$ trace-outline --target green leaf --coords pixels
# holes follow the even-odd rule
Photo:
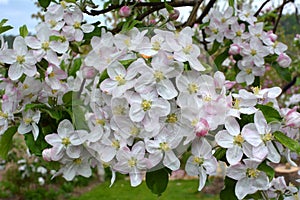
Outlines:
[[[274,178],[275,174],[275,172],[273,168],[268,165],[267,164],[265,160],[264,162],[259,165],[257,169],[266,173],[270,180],[272,180]]]
[[[285,68],[281,67],[278,63],[275,63],[271,65],[276,71],[279,76],[284,80],[288,82],[290,82],[292,79],[291,73],[289,69],[290,68]]]
[[[215,41],[214,41],[213,45],[211,49],[210,51],[209,49],[209,54],[211,55],[215,53],[219,48],[221,44],[219,42]]]
[[[10,127],[5,131],[3,135],[0,136],[0,157],[4,159],[5,160],[9,151],[12,147],[12,140],[14,135],[17,131],[17,127],[19,126],[13,126],[11,127]]]
[[[159,197],[166,189],[168,184],[169,178],[169,174],[167,169],[166,168],[162,168],[155,171],[147,172],[146,175],[146,183],[147,187],[151,190],[151,192],[158,195]]]
[[[174,9],[174,8],[165,1],[165,7],[170,14]]]
[[[26,144],[30,151],[30,153],[31,153],[37,156],[42,156],[42,152],[45,148],[49,147],[49,144],[44,140],[44,136],[40,133],[36,141],[34,141],[34,138],[32,133],[31,132],[29,133],[24,134]]]
[[[67,92],[67,93],[63,95],[62,99],[64,103],[64,104],[69,105],[73,104],[72,103],[73,96],[73,92],[71,91]]]
[[[26,25],[24,25],[20,27],[19,29],[20,37],[21,35],[24,39],[28,34],[28,30]]]
[[[228,2],[230,7],[234,8],[234,0],[229,0]]]
[[[80,130],[89,130],[87,123],[87,121],[85,119],[85,112],[82,110],[85,109],[81,106],[73,106],[72,109],[72,116],[73,122],[75,129]]]
[[[230,49],[227,49],[229,48],[225,49],[225,51],[219,55],[218,55],[214,61],[217,68],[218,69],[220,69],[222,65],[222,64],[225,60],[225,59],[229,57],[228,50]]]
[[[25,110],[24,111],[32,110],[37,109],[47,108],[48,107],[44,104],[37,104],[33,103],[31,104],[26,104],[25,106]]]
[[[286,147],[292,151],[296,152],[299,156],[300,154],[300,145],[298,141],[296,140],[294,140],[290,138],[283,133],[279,131],[277,131],[273,133],[274,136],[276,140]]]
[[[254,114],[249,115],[247,114],[241,114],[240,117],[241,119],[238,120],[240,127],[242,127],[247,124],[250,123],[254,123]]]
[[[100,75],[100,80],[99,81],[100,83],[104,80],[108,78],[109,78],[107,71],[107,69],[105,69]]]
[[[235,190],[236,180],[229,178],[230,177],[225,177],[224,184],[225,184],[225,188],[220,192],[220,199],[223,200],[237,200],[237,198],[235,194]]]
[[[46,9],[49,5],[51,1],[52,0],[38,0],[39,3],[41,7],[45,8]]]
[[[256,104],[256,108],[260,109],[264,115],[265,118],[268,123],[276,121],[281,121],[282,119],[282,118],[278,111],[272,107],[265,105],[258,104],[257,106]]]
[[[1,34],[11,29],[13,29],[13,27],[9,25],[7,26],[2,26],[9,20],[7,19],[2,19],[0,23],[0,34]]]
[[[217,148],[216,151],[215,151],[213,156],[218,160],[220,160],[224,158],[225,158],[226,154],[226,149],[224,148],[219,147],[221,148]]]
[[[205,23],[203,23],[199,25],[199,28],[200,30],[206,27],[211,23],[207,22]]]
[[[74,77],[76,76],[76,72],[79,71],[79,70],[81,66],[82,62],[81,58],[78,58],[74,60],[73,63],[72,67],[70,68],[69,73],[70,76],[74,76]]]
[[[134,62],[135,61],[137,60],[135,59],[131,59],[127,60],[120,60],[119,62],[126,68],[128,68],[130,64]]]
[[[56,109],[50,108],[48,108],[44,109],[46,108],[41,108],[40,110],[48,114],[51,118],[57,120],[55,121],[60,121],[62,117],[62,115],[61,111],[60,111]]]

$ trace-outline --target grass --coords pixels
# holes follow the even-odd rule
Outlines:
[[[149,200],[153,199],[166,200],[172,199],[173,200],[193,200],[197,199],[206,200],[215,200],[219,199],[219,195],[206,194],[197,191],[198,185],[198,180],[182,180],[170,181],[167,189],[159,198],[148,189],[144,181],[140,186],[134,188],[130,186],[129,181],[123,180],[117,180],[111,188],[109,188],[109,182],[106,182],[97,186],[90,191],[80,196],[81,197],[72,198],[72,200],[97,200],[101,199],[108,200]]]

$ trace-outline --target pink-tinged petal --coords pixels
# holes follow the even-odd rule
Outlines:
[[[151,161],[148,166],[148,168],[152,168],[158,165],[161,161],[163,157],[163,153],[159,151],[157,151],[155,152],[150,154],[149,156],[149,160]]]
[[[28,48],[26,44],[25,43],[24,38],[20,36],[17,36],[14,41],[13,45],[13,49],[15,50],[18,55],[26,55],[27,51],[28,53]]]
[[[77,29],[75,29],[75,32],[74,37],[75,41],[82,41],[84,35],[82,31],[83,30]]]
[[[257,129],[258,133],[264,135],[262,134],[266,134],[267,128],[268,127],[267,122],[262,112],[261,111],[257,111],[254,116],[254,122]]]
[[[268,150],[268,154],[267,158],[272,162],[275,163],[279,163],[281,159],[281,157],[274,145],[272,141],[267,141],[267,145],[266,143]]]
[[[206,69],[197,58],[189,58],[189,60],[188,60],[190,65],[192,66],[190,67],[197,71],[205,71]]]
[[[235,118],[230,117],[226,119],[225,123],[225,127],[226,129],[229,133],[230,134],[234,136],[238,135],[239,133],[240,135],[240,127],[238,123]]]
[[[164,165],[172,170],[178,170],[180,167],[180,162],[178,158],[176,156],[172,150],[165,152],[165,156],[163,162]]]
[[[64,120],[58,125],[58,130],[57,128],[58,135],[62,138],[66,137],[70,137],[73,132],[74,132],[74,128],[72,124],[69,120],[66,119]]]
[[[84,24],[80,26],[82,27],[81,28],[84,33],[89,33],[93,31],[94,30],[94,26],[89,24]]]
[[[133,106],[132,104],[130,108],[129,115],[130,119],[135,122],[139,122],[142,121],[145,115],[145,110],[144,112],[141,108],[141,105],[137,104],[133,104]]]
[[[46,142],[53,146],[61,145],[62,143],[62,139],[58,134],[54,133],[52,134],[46,135],[45,138]]]
[[[92,175],[92,171],[88,162],[84,162],[78,167],[77,172],[77,174],[83,176],[87,178],[91,176]]]
[[[52,153],[51,158],[53,161],[57,161],[61,159],[65,154],[65,149],[63,145],[59,145],[57,146],[53,146],[52,148],[51,155]]]
[[[242,131],[242,135],[245,140],[252,145],[256,147],[262,143],[263,141],[261,140],[261,136],[258,132],[254,124],[252,123],[248,124],[247,124],[243,127]]]
[[[141,184],[143,175],[142,176],[142,172],[141,172],[135,167],[131,170],[133,171],[129,173],[131,185],[133,187],[135,187]]]
[[[42,47],[42,43],[35,37],[31,36],[27,36],[25,39],[26,44],[31,48],[34,49],[41,49]]]
[[[128,164],[128,160],[120,160],[122,161],[118,161],[113,167],[114,170],[123,174],[128,174],[131,170],[131,168]]]
[[[199,170],[199,182],[198,191],[201,191],[205,185],[207,177],[206,171],[202,168],[204,167],[200,167]]]
[[[39,129],[37,125],[34,123],[32,125],[32,133],[34,137],[35,142],[36,141],[38,137],[39,133]]]
[[[178,93],[173,84],[169,79],[165,79],[161,80],[158,84],[157,82],[157,92],[163,99],[167,99],[168,100],[172,99],[178,95]]]
[[[255,190],[254,193],[257,190],[265,190],[269,189],[269,179],[267,175],[266,176],[265,172],[260,172],[259,177],[254,180],[251,181],[251,186],[256,189]]]
[[[19,79],[22,75],[24,71],[22,67],[19,63],[16,62],[14,63],[10,66],[8,71],[8,75],[11,80],[15,80]]]
[[[8,64],[12,64],[17,61],[16,60],[17,55],[15,51],[11,49],[7,49],[2,52],[0,53],[2,53],[1,62]]]
[[[280,87],[273,87],[269,89],[268,90],[268,95],[266,95],[270,98],[275,98],[279,96],[281,94],[282,90]]]
[[[63,173],[63,177],[68,181],[69,181],[73,180],[76,174],[76,172],[73,166],[72,167],[70,166],[69,165],[67,169],[64,169]]]
[[[108,163],[109,162],[115,157],[116,151],[114,148],[110,147],[104,147],[101,152],[99,152],[101,160]]]
[[[235,189],[235,193],[238,198],[239,199],[243,199],[247,194],[251,194],[255,192],[251,186],[250,179],[249,179],[245,177],[245,178],[242,179],[237,182]]]
[[[228,149],[227,148],[226,155],[227,161],[232,165],[237,164],[241,160],[243,156],[243,152],[241,147],[237,145],[233,145],[233,147]]]
[[[188,175],[193,176],[198,176],[199,174],[199,165],[194,162],[194,156],[190,156],[187,161],[185,167],[185,171],[186,171]]]
[[[216,134],[215,139],[218,145],[219,145],[224,148],[229,148],[233,147],[233,136],[228,133],[228,131],[224,130],[222,131],[220,131]]]
[[[212,148],[211,146],[205,138],[198,138],[200,139],[195,139],[192,144],[192,148],[191,150],[193,155],[197,156],[201,156],[206,157],[210,154],[212,154]]]
[[[18,128],[18,132],[21,134],[25,134],[31,131],[32,129],[31,125],[29,123],[28,125],[24,123],[21,122],[21,123]]]
[[[245,177],[246,177],[246,171],[247,167],[244,165],[240,163],[237,163],[239,164],[229,166],[228,170],[227,171],[227,176],[235,180],[239,180]]]
[[[68,50],[69,44],[70,43],[66,42],[52,41],[50,44],[50,48],[54,51],[61,54],[65,53]]]
[[[211,156],[211,158],[205,159],[205,160],[202,166],[206,169],[206,173],[209,174],[213,174],[215,173],[217,169],[218,163],[215,157]]]
[[[260,145],[256,147],[253,147],[252,151],[254,158],[260,161],[264,160],[268,154],[268,150],[266,146],[263,144]]]
[[[45,55],[48,62],[55,64],[53,65],[59,66],[60,62],[57,55],[54,51],[50,50],[49,49],[46,53],[46,55]]]
[[[51,86],[51,89],[55,90],[59,90],[62,86],[61,82],[59,81],[61,80],[59,80],[54,77],[55,78],[50,78],[46,77],[45,80],[45,81],[50,88]]]
[[[145,151],[145,147],[144,142],[140,141],[136,143],[135,144],[132,148],[131,151],[134,155],[136,155],[137,158],[140,159],[144,158]]]
[[[68,146],[66,149],[66,154],[71,158],[79,158],[80,156],[80,154],[82,150],[83,149],[77,146]]]
[[[37,69],[35,65],[29,65],[25,63],[23,65],[24,75],[25,73],[28,77],[32,77],[37,73]]]

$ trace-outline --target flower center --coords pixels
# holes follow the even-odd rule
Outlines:
[[[33,121],[32,118],[26,118],[23,120],[26,125],[28,125]]]
[[[54,20],[50,20],[49,23],[51,26],[51,28],[55,27],[57,24],[58,23]]]
[[[251,168],[249,168],[246,170],[246,174],[248,178],[257,178],[260,172],[259,170]]]
[[[66,146],[69,146],[67,145],[71,144],[70,139],[67,137],[66,137],[62,139],[62,144]]]
[[[247,74],[252,74],[252,69],[250,68],[246,68],[245,71]]]
[[[235,109],[239,109],[240,108],[239,103],[240,105],[240,100],[239,99],[235,99],[233,103],[233,108]]]
[[[123,77],[122,75],[117,75],[115,78],[115,79],[118,83],[119,87],[121,85],[123,85],[127,82],[126,81]]]
[[[185,54],[190,54],[193,48],[192,44],[188,45],[183,49],[183,51]]]
[[[78,158],[77,158],[73,160],[73,163],[77,164],[75,165],[80,165],[82,163],[82,159]]]
[[[132,135],[136,135],[135,136],[139,134],[140,130],[138,127],[134,126],[132,127],[131,128],[130,134]]]
[[[204,96],[203,97],[202,99],[206,102],[210,102],[212,99],[210,95],[209,94]]]
[[[272,133],[268,133],[264,135],[263,134],[262,140],[265,142],[270,141],[274,139],[274,135],[273,137]]]
[[[125,113],[125,108],[123,106],[119,105],[119,106],[114,107],[113,112],[115,115],[124,115]]]
[[[0,112],[0,117],[4,118],[8,118],[8,114],[4,113],[1,111]]]
[[[23,64],[25,61],[25,56],[23,55],[18,55],[16,59],[16,60],[19,64]]]
[[[176,123],[178,120],[177,115],[174,113],[172,113],[168,115],[167,116],[166,122],[169,123]]]
[[[147,100],[143,100],[141,104],[143,110],[146,111],[150,110],[151,109],[152,101]]]
[[[134,158],[132,157],[129,161],[128,159],[128,164],[131,168],[132,167],[136,166],[137,162],[136,158]]]
[[[236,144],[240,146],[241,146],[244,141],[244,139],[241,134],[236,135],[238,136],[234,136],[234,144]]]
[[[257,52],[255,49],[251,49],[250,55],[251,54],[253,56],[254,56],[258,53]]]
[[[45,51],[49,49],[49,45],[50,45],[48,41],[46,41],[42,43],[42,49],[46,50]]]
[[[152,49],[156,51],[160,50],[161,47],[159,42],[158,41],[154,41],[156,42],[153,42],[152,47]]]
[[[154,77],[157,83],[158,82],[160,82],[163,78],[164,80],[164,76],[162,72],[160,71],[155,71],[154,76]]]
[[[160,149],[164,151],[166,151],[170,150],[170,148],[167,142],[163,142],[158,145],[160,145]]]
[[[257,87],[253,87],[251,88],[254,94],[257,95],[258,95],[260,91],[260,87],[256,86]]]
[[[96,123],[97,125],[101,125],[104,126],[105,124],[105,120],[103,119],[96,119]]]
[[[239,30],[236,32],[236,36],[240,37],[242,35],[242,31]]]
[[[112,142],[112,146],[117,149],[121,148],[120,147],[120,142],[117,140],[113,140]]]
[[[77,21],[76,21],[73,26],[75,29],[79,29],[81,27],[81,23]]]
[[[196,157],[193,158],[193,162],[197,164],[202,165],[204,163],[204,159],[199,157],[194,156]]]
[[[188,90],[190,94],[197,93],[198,89],[198,86],[196,84],[192,83],[191,83],[189,84],[188,85]]]
[[[27,84],[23,84],[23,88],[24,90],[29,88],[29,85]]]

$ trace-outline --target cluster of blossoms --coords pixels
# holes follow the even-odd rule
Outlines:
[[[19,134],[33,134],[34,141],[45,140],[49,145],[43,151],[43,158],[48,161],[58,161],[63,165],[56,175],[62,174],[66,180],[72,180],[77,174],[87,177],[92,174],[91,167],[110,167],[113,173],[118,172],[129,175],[132,187],[141,184],[144,173],[164,167],[174,170],[181,168],[180,156],[190,148],[191,155],[185,164],[187,174],[199,177],[199,190],[203,189],[208,175],[215,175],[219,159],[215,155],[216,150],[226,151],[225,159],[229,165],[225,175],[237,181],[235,192],[236,196],[241,199],[260,190],[269,190],[273,196],[277,179],[268,176],[259,166],[264,163],[279,163],[282,155],[295,164],[290,158],[290,153],[272,134],[279,131],[294,139],[298,139],[300,124],[300,115],[296,107],[292,109],[280,109],[276,100],[282,90],[278,87],[261,89],[257,86],[250,91],[243,89],[236,93],[230,91],[234,83],[227,80],[221,71],[209,72],[201,63],[198,58],[201,54],[200,47],[193,43],[194,29],[187,27],[178,32],[157,29],[140,31],[135,27],[127,33],[114,34],[102,30],[101,36],[93,36],[90,42],[90,50],[77,55],[72,49],[84,39],[84,33],[92,32],[93,26],[83,23],[82,13],[76,6],[52,4],[47,10],[44,22],[38,25],[36,36],[16,37],[11,50],[3,41],[0,50],[0,62],[9,67],[7,77],[2,77],[0,87],[3,91],[0,119],[0,134],[4,134],[11,124],[17,124]],[[221,43],[225,37],[234,41],[230,48],[231,54],[239,54],[243,57],[238,65],[244,74],[237,75],[237,82],[244,80],[251,85],[255,76],[262,75],[265,55],[278,54],[278,63],[287,68],[280,60],[280,56],[285,56],[286,46],[276,41],[275,34],[263,32],[263,23],[249,22],[249,33],[244,33],[245,25],[237,23],[237,17],[232,17],[232,9],[228,9],[225,16],[215,11],[210,14],[209,32],[208,42],[216,40]],[[45,131],[40,123],[43,115],[57,119],[57,128],[50,133]],[[266,107],[285,119],[281,121],[274,116],[272,122],[265,111]],[[285,187],[277,189],[288,195],[296,191]],[[79,63],[78,69],[74,70],[73,66]],[[57,116],[57,109],[64,113]],[[71,95],[71,107],[68,99]],[[247,121],[247,116],[253,120]]]
[[[255,76],[263,76],[265,72],[265,65],[266,63],[265,58],[273,56],[276,56],[276,60],[281,67],[289,67],[291,63],[291,58],[284,52],[287,50],[287,46],[277,40],[278,36],[271,31],[264,31],[264,22],[257,22],[257,18],[247,10],[237,10],[237,16],[234,15],[234,11],[232,7],[230,7],[222,13],[218,10],[212,10],[207,16],[204,21],[210,24],[204,29],[208,36],[205,41],[212,42],[217,42],[221,44],[225,43],[225,40],[230,41],[230,46],[228,50],[229,55],[233,56],[233,60],[237,61],[236,64],[240,72],[236,75],[236,82],[241,83],[246,82],[247,85],[251,85],[254,81]]]

